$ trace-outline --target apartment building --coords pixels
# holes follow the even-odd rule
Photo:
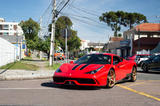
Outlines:
[[[15,48],[16,46],[16,59],[20,59],[19,60],[24,57],[25,57],[26,45],[25,41],[25,37],[23,35],[23,31],[21,27],[20,27],[18,22],[6,22],[4,18],[0,18],[0,38],[5,40],[12,44]],[[2,48],[5,44],[2,45],[1,43],[0,47]],[[4,47],[2,50],[1,48],[1,51],[5,51]],[[3,55],[1,54],[0,54],[1,57]],[[12,50],[11,52],[13,52]]]
[[[18,22],[6,22],[5,19],[1,18],[0,19],[0,36],[10,35],[11,36],[18,36],[16,35],[20,36],[24,35],[23,34],[22,28],[20,27]]]

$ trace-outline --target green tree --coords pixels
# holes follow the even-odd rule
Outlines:
[[[119,32],[118,37],[122,37],[122,34],[120,33]]]
[[[147,22],[147,20],[146,16],[142,15],[144,14],[136,13],[126,13],[126,16],[125,21],[126,19],[126,24],[130,29],[133,28],[133,24],[134,25]]]
[[[28,18],[30,19],[26,21],[22,21],[20,24],[20,26],[21,26],[24,33],[27,45],[28,50],[29,49],[32,49],[33,50],[37,48],[37,45],[39,41],[38,32],[40,29],[40,27],[38,23],[33,20],[34,19]]]
[[[112,11],[104,13],[103,12],[102,16],[99,17],[100,21],[102,21],[106,23],[107,23],[107,25],[111,27],[112,31],[114,31],[114,36],[117,37],[118,35],[117,36],[118,31],[122,30],[121,29],[121,25],[125,25],[125,19],[124,21],[125,17],[125,12],[121,11],[113,12],[115,11]]]
[[[80,40],[81,39],[77,36],[77,32],[71,29],[71,28],[73,24],[69,17],[63,16],[62,16],[58,18],[56,22],[56,26],[55,37],[55,43],[56,47],[59,46],[64,50],[65,50],[65,38],[61,35],[63,35],[62,30],[67,29],[65,28],[69,29],[71,35],[70,36],[68,39],[68,49],[69,51],[73,51],[79,49],[80,45],[81,45]],[[51,23],[49,26],[49,30],[51,33]]]
[[[45,37],[43,41],[42,39],[41,46],[41,51],[45,52],[48,56],[48,60],[49,59],[50,51],[50,37]]]
[[[103,13],[102,16],[99,17],[100,21],[104,21],[103,22],[107,23],[107,25],[111,27],[112,31],[114,31],[114,36],[116,36],[116,37],[120,35],[116,35],[119,33],[117,32],[121,30],[121,26],[128,27],[131,29],[133,26],[134,25],[139,24],[145,22],[147,22],[146,16],[142,15],[144,14],[136,13],[130,13],[122,11],[116,11],[118,12],[111,11],[109,12]]]
[[[68,47],[69,51],[73,51],[71,52],[78,50],[81,45],[80,41],[81,43],[81,41],[79,37],[77,36],[77,32],[73,30],[71,30],[72,34],[69,38],[68,41]]]

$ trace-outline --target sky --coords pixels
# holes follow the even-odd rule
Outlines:
[[[113,32],[110,27],[109,27],[104,23],[99,21],[99,16],[100,16],[105,12],[123,10],[121,11],[132,12],[136,12],[141,13],[147,16],[148,21],[152,23],[156,23],[160,22],[160,17],[158,18],[155,16],[160,16],[160,0],[70,0],[69,5],[68,5],[63,9],[61,14],[59,15],[65,15],[69,17],[73,23],[73,27],[72,28],[78,32],[78,36],[82,39],[85,40],[89,40],[93,42],[107,42],[109,37],[113,36]],[[39,22],[41,16],[43,16],[51,19],[51,15],[46,15],[51,13],[49,9],[48,8],[48,13],[46,10],[51,2],[51,0],[0,0],[0,16],[1,18],[5,18],[6,21],[13,22],[19,22],[23,20],[27,20],[31,18],[36,21]],[[61,3],[63,1],[67,1],[65,0],[57,0],[57,4]],[[119,33],[123,33],[123,31],[127,30],[127,28],[122,28],[121,32]],[[48,21],[44,21],[45,24]]]

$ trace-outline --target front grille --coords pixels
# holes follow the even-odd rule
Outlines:
[[[96,84],[94,80],[93,79],[79,78],[71,78],[59,77],[55,77],[53,78],[54,82],[61,83],[62,83],[66,80],[76,80],[78,83],[83,84]]]

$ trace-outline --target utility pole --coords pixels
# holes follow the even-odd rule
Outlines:
[[[140,53],[140,42],[141,44],[140,37],[140,28],[138,26],[138,53]]]
[[[55,33],[55,25],[56,11],[56,0],[53,0],[53,8],[52,15],[53,13],[52,26],[52,32],[51,30],[52,34],[51,32],[51,38],[50,51],[50,64],[48,65],[52,66],[53,65],[54,57],[54,51],[55,53],[54,49],[54,45]]]
[[[99,54],[100,52],[100,40],[98,44],[99,46]]]
[[[68,63],[68,50],[67,41],[68,33],[68,29],[66,27],[65,32],[65,51],[66,63]]]

